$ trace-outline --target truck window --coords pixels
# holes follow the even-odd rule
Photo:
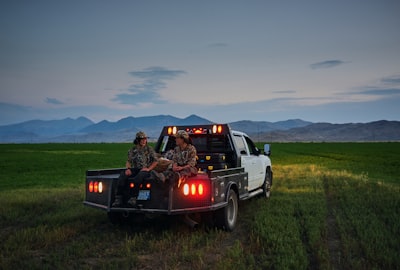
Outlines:
[[[258,149],[257,148],[254,143],[249,139],[251,138],[245,137],[246,143],[250,152],[251,155],[258,155],[259,153]]]
[[[161,153],[166,151],[167,144],[168,140],[168,136],[164,136],[162,142],[161,141],[160,151]]]
[[[247,155],[248,154],[246,148],[246,147],[243,140],[242,136],[238,135],[234,135],[234,139],[239,152],[239,153],[243,153]]]
[[[163,154],[169,150],[174,149],[175,145],[176,146],[175,142],[175,138],[167,135],[163,137],[160,147],[159,151],[162,155]]]

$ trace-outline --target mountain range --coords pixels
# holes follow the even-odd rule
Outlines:
[[[179,118],[168,115],[159,115],[155,116],[135,117],[130,116],[114,122],[104,120],[96,123],[85,117],[80,117],[76,119],[68,118],[60,120],[33,120],[10,125],[0,126],[0,143],[35,143],[74,142],[78,143],[89,142],[97,143],[102,142],[131,142],[138,131],[144,131],[153,141],[157,139],[163,126],[172,125],[185,125],[210,124],[214,122],[195,115],[191,115],[185,118]],[[400,122],[385,120],[367,123],[332,124],[328,123],[314,123],[297,119],[275,122],[259,121],[240,121],[228,123],[232,129],[243,131],[252,137],[255,141],[272,142],[349,141],[400,141]]]

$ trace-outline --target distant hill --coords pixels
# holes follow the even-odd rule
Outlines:
[[[276,122],[256,121],[251,121],[247,120],[229,123],[231,128],[237,130],[244,131],[249,134],[261,133],[268,132],[276,130],[286,130],[294,128],[309,126],[313,122],[309,122],[298,119],[291,119],[293,120],[280,121]]]
[[[157,116],[133,117],[128,117],[121,119],[116,122],[112,122],[105,120],[95,123],[84,117],[74,119],[68,118],[60,120],[52,120],[48,121],[40,120],[34,120],[11,125],[0,126],[0,143],[35,143],[58,142],[130,142],[138,131],[145,131],[148,136],[154,140],[158,137],[162,127],[166,125],[185,125],[208,124],[213,122],[195,115],[191,115],[183,119],[167,115],[159,115]]]
[[[140,130],[144,129],[148,129],[156,127],[158,128],[163,126],[170,125],[200,124],[211,123],[209,120],[193,115],[186,118],[182,119],[168,115],[158,115],[158,116],[132,117],[127,117],[120,120],[116,122],[111,122],[104,120],[96,124],[88,126],[81,131],[86,132],[107,132],[113,130],[117,130],[136,129]],[[157,131],[160,132],[160,130]]]
[[[382,120],[368,123],[329,124],[331,123],[316,123],[303,127],[295,128],[288,130],[277,130],[260,134],[259,135],[260,141],[281,142],[364,142],[387,141],[400,141],[400,121],[390,121]]]
[[[121,132],[128,133],[124,135],[125,139],[131,140],[135,133],[141,130],[146,132],[147,136],[154,139],[158,137],[163,126],[172,125],[185,125],[206,124],[213,123],[206,119],[199,117],[195,115],[190,115],[189,117],[182,119],[168,115],[157,115],[159,116],[131,117],[124,118],[116,122],[110,122],[105,120],[100,122],[96,124],[90,125],[80,131],[88,134],[97,133],[105,133],[109,135],[109,133]]]
[[[60,120],[51,120],[47,121],[43,120],[33,120],[11,125],[0,126],[0,142],[23,143],[28,142],[38,142],[47,141],[47,139],[70,134],[77,134],[81,129],[95,123],[84,117],[80,117],[76,119],[68,118]]]
[[[159,115],[155,116],[135,117],[127,117],[114,122],[105,120],[95,123],[83,116],[76,119],[66,118],[67,119],[46,121],[42,120],[33,120],[11,125],[0,126],[0,143],[37,143],[60,142],[131,142],[138,131],[144,131],[153,141],[157,139],[162,127],[168,125],[186,125],[209,124],[214,122],[195,115],[191,115],[185,118],[179,118],[168,115]],[[296,119],[276,122],[256,121],[247,120],[228,123],[232,129],[243,131],[249,135],[256,141],[277,142],[324,141],[400,141],[400,121],[380,121],[362,124],[358,123],[341,124],[319,123],[314,123]]]

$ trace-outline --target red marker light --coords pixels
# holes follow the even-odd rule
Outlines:
[[[92,193],[94,188],[93,185],[93,181],[90,181],[88,187],[89,192]]]
[[[185,183],[183,186],[182,191],[184,196],[204,196],[206,193],[206,189],[203,183]]]

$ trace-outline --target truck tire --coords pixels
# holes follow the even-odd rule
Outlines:
[[[272,174],[270,169],[268,168],[267,168],[265,176],[265,179],[263,185],[263,197],[267,198],[268,200],[270,197],[272,181]]]
[[[228,202],[227,206],[223,208],[218,210],[216,213],[216,224],[218,228],[223,229],[227,231],[233,231],[236,225],[238,212],[238,198],[236,192],[230,188],[229,192],[228,197],[227,203]]]

